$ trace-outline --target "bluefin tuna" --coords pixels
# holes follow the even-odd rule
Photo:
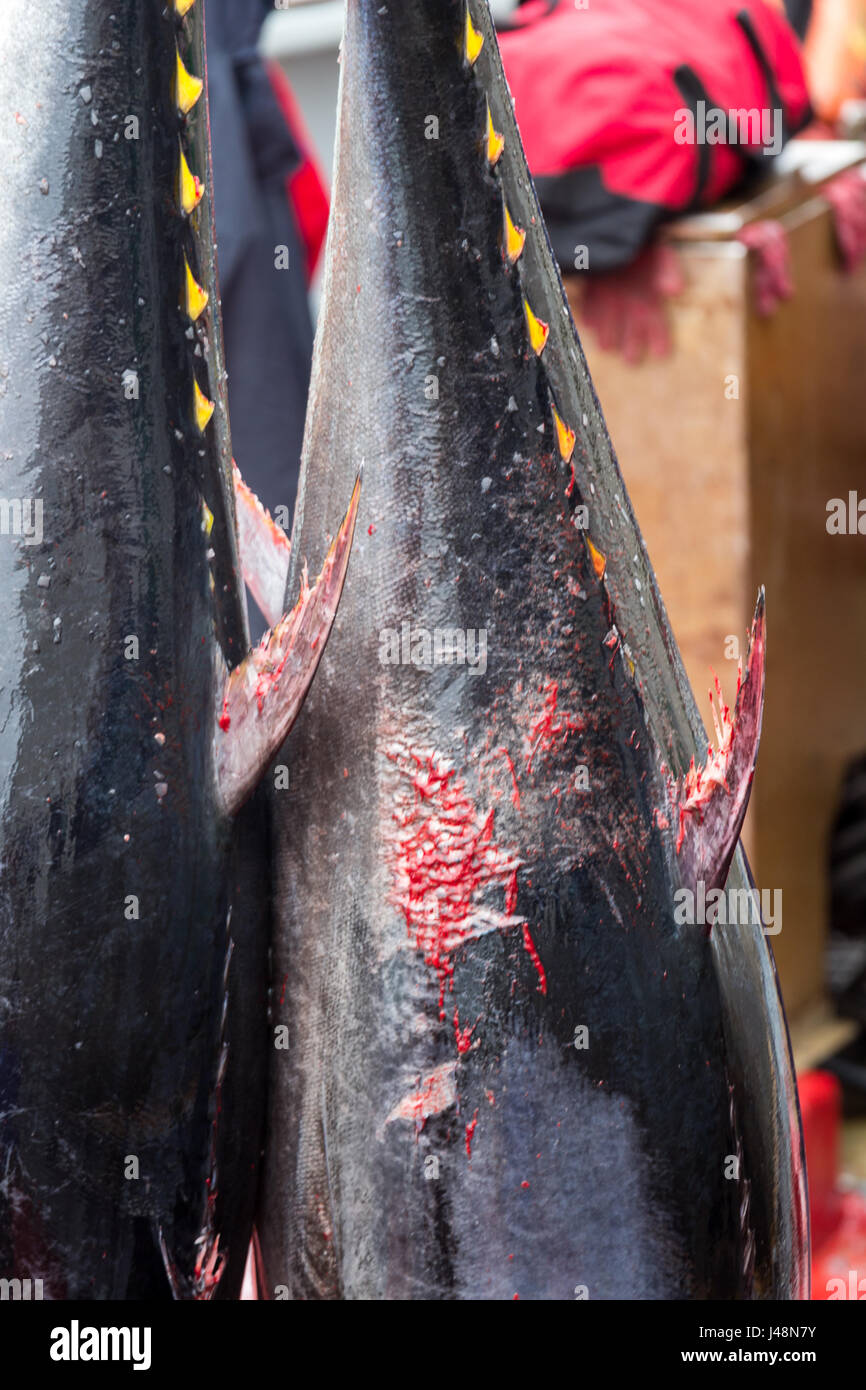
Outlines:
[[[73,0],[6,12],[0,35],[0,142],[4,195],[0,227],[0,612],[4,634],[0,674],[0,1275],[48,1298],[232,1298],[239,1289],[248,1247],[260,1160],[267,1060],[268,860],[265,815],[253,788],[291,725],[324,645],[344,577],[357,495],[317,581],[282,618],[289,543],[239,480],[237,505],[247,575],[274,627],[251,654],[239,557],[213,237],[201,2]]]
[[[274,1052],[259,1228],[269,1297],[298,1299],[633,1299],[800,1298],[808,1295],[808,1242],[801,1136],[787,1035],[772,959],[738,841],[755,764],[763,706],[766,624],[760,595],[735,701],[717,704],[718,737],[709,749],[569,313],[526,163],[484,0],[348,0],[343,48],[334,195],[296,525],[298,553],[311,554],[358,466],[366,468],[353,560],[334,632],[304,714],[303,739],[289,738],[294,789],[276,794]]]

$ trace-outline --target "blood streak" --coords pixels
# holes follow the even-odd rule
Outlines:
[[[455,1033],[455,1037],[458,1053],[462,1054],[468,1051],[471,1045],[471,1038],[474,1031],[474,1025],[461,1029],[459,1022],[459,1014],[457,1009],[455,1009],[453,1021]]]
[[[478,1118],[478,1110],[476,1109],[470,1122],[465,1125],[465,1144],[467,1156],[471,1161],[471,1149],[472,1141],[477,1124]]]
[[[515,809],[519,811],[521,803],[515,770],[513,761],[506,747],[501,747],[496,750],[496,755],[504,757],[511,777],[512,785],[512,803]]]
[[[546,973],[531,936],[528,924],[524,921],[523,930],[523,940],[527,951],[539,976],[539,983],[537,987],[539,992],[546,995],[547,991],[547,984]]]
[[[583,721],[558,708],[559,691],[557,682],[548,679],[543,688],[545,699],[542,709],[531,722],[528,739],[524,742],[527,772],[531,772],[533,760],[539,752],[546,755],[551,752],[556,741],[560,740],[564,743],[570,734],[582,732],[584,727]]]
[[[457,1061],[450,1061],[441,1065],[426,1077],[421,1079],[417,1089],[406,1096],[391,1110],[385,1123],[390,1123],[397,1119],[410,1119],[422,1125],[431,1116],[440,1113],[456,1104],[457,1098],[455,1075]]]
[[[735,723],[731,710],[724,700],[719,678],[714,676],[718,701],[718,710],[711,690],[710,697],[717,744],[716,750],[709,744],[706,764],[696,768],[693,757],[678,796],[676,784],[672,787],[674,800],[678,802],[679,826],[676,848],[678,855],[682,846],[688,817],[696,815],[702,819],[705,808],[715,793],[720,789],[730,795],[727,776],[732,751]],[[740,663],[737,684],[737,696],[742,685],[742,663]]]

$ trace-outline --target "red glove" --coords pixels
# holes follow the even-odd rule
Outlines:
[[[627,267],[588,277],[584,283],[581,304],[583,322],[596,332],[600,346],[609,351],[620,351],[631,365],[639,364],[648,350],[654,356],[665,356],[671,351],[671,340],[665,299],[678,295],[682,291],[685,281],[677,255],[669,246],[657,244],[648,247]]]
[[[845,270],[850,273],[856,269],[866,255],[866,183],[859,169],[852,169],[839,174],[824,187],[823,195],[832,209],[836,237]]]
[[[791,273],[789,245],[785,231],[779,221],[765,220],[752,223],[739,231],[737,239],[754,253],[754,287],[757,312],[762,318],[771,315],[781,301],[791,298],[795,290]]]

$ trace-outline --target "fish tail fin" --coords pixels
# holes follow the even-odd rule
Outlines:
[[[302,705],[331,630],[346,577],[360,497],[361,477],[359,473],[348,509],[314,586],[310,587],[304,570],[298,602],[265,635],[260,643],[227,677],[217,718],[216,745],[217,782],[224,810],[233,814],[252,791],[269,762],[286,737]]]

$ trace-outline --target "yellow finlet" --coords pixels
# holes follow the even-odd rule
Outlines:
[[[191,172],[182,147],[180,147],[177,183],[177,197],[178,203],[183,213],[189,216],[199,204],[203,196],[204,186],[200,179]]]
[[[176,14],[182,19],[192,7],[196,0],[173,0],[173,7]]]
[[[202,531],[208,537],[210,537],[214,521],[214,517],[206,502],[202,499]]]
[[[596,576],[600,580],[604,577],[606,566],[606,558],[597,548],[593,543],[590,537],[587,534],[586,539],[587,546]]]
[[[574,451],[576,439],[575,431],[567,426],[559,414],[555,406],[551,401],[551,407],[554,420],[560,456],[565,463],[570,463]]]
[[[549,325],[535,316],[526,298],[524,298],[524,307],[531,345],[536,355],[540,356],[544,349],[549,333]]]
[[[177,50],[174,89],[175,103],[180,114],[187,115],[201,95],[203,88],[203,80],[190,73],[185,66]]]
[[[483,34],[476,30],[472,22],[470,10],[467,3],[466,12],[466,20],[464,42],[464,48],[465,56],[470,66],[474,65],[480,53],[484,43]]]
[[[199,432],[203,433],[213,414],[215,406],[213,401],[209,400],[200,389],[198,383],[194,378],[193,387],[193,400],[195,421]]]
[[[196,280],[192,273],[186,256],[184,256],[184,269],[185,267],[183,294],[181,306],[184,311],[193,322],[197,320],[207,305],[208,301],[208,293]]]
[[[487,106],[487,158],[491,167],[495,166],[503,153],[505,142],[504,136],[498,133],[493,126],[492,116],[488,101]]]
[[[515,224],[506,203],[504,212],[505,220],[505,246],[508,259],[512,265],[516,263],[523,251],[526,239],[526,232]]]

